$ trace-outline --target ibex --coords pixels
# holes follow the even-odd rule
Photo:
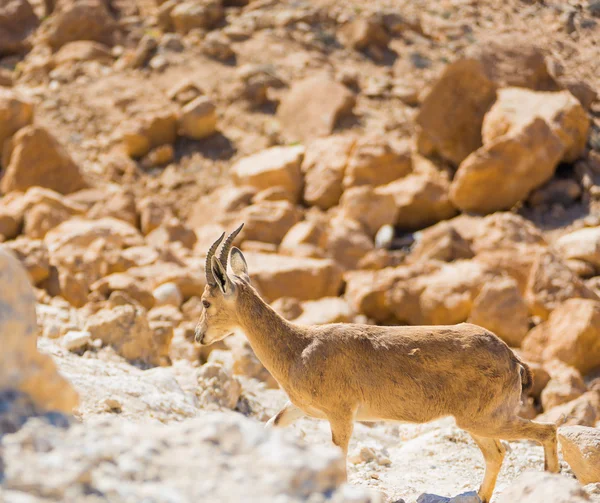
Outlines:
[[[486,466],[484,478],[477,495],[485,503],[490,501],[505,451],[500,440],[531,439],[544,447],[546,471],[559,472],[555,425],[532,422],[517,415],[522,393],[530,389],[533,381],[531,371],[502,340],[484,328],[466,323],[450,326],[378,326],[340,323],[317,326],[302,326],[286,321],[263,300],[251,284],[246,261],[241,251],[231,245],[243,224],[225,240],[219,258],[214,255],[225,233],[210,247],[206,260],[206,286],[202,298],[203,309],[195,334],[197,343],[209,345],[237,331],[245,333],[255,354],[288,395],[289,401],[267,424],[273,426],[286,426],[304,415],[329,420],[333,441],[346,455],[354,421],[394,421],[423,423],[445,416],[453,416],[458,426],[468,432],[483,453]],[[228,258],[232,274],[227,273]]]

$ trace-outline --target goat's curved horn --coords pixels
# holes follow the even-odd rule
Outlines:
[[[223,232],[221,236],[213,243],[209,249],[206,259],[205,268],[207,284],[212,286],[216,285],[216,281],[212,272],[211,261],[212,257],[225,236],[225,232]]]
[[[219,260],[223,266],[225,271],[227,271],[227,265],[229,252],[232,246],[234,240],[242,229],[244,225],[243,222],[239,227],[230,234],[224,242],[220,253]]]

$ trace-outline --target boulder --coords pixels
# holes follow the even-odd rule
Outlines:
[[[269,302],[282,297],[293,297],[300,300],[313,300],[338,295],[342,285],[342,271],[333,261],[325,259],[299,258],[279,255],[248,252],[246,256],[252,281],[256,285],[264,299]]]
[[[461,234],[457,231],[450,221],[442,221],[418,233],[415,233],[415,242],[410,254],[407,258],[408,261],[415,262],[431,260],[437,260],[447,262],[451,262],[460,259],[467,259],[472,258],[474,254],[469,242],[463,238]]]
[[[70,0],[61,2],[51,17],[50,15],[41,27],[41,39],[54,49],[58,49],[68,43],[79,40],[89,40],[109,45],[113,43],[113,32],[116,27],[116,22],[108,9],[105,0]]]
[[[179,134],[197,140],[203,139],[214,134],[217,130],[217,111],[216,107],[210,98],[203,96],[199,97],[191,101],[184,106],[178,123],[179,127]]]
[[[134,276],[140,280],[148,283],[150,289],[153,290],[166,283],[171,283],[176,285],[185,300],[195,296],[202,297],[206,283],[204,269],[199,270],[186,267],[170,262],[155,261],[154,263],[132,268],[127,270],[127,274]],[[123,253],[128,252],[126,249]]]
[[[600,227],[588,227],[571,232],[562,236],[554,242],[554,247],[560,257],[566,260],[575,259],[582,260],[591,264],[595,267],[600,268]]]
[[[153,149],[162,145],[174,143],[177,135],[177,116],[172,110],[161,110],[157,111],[150,111],[143,113],[140,116],[129,119],[120,129],[120,134],[125,152],[130,156],[134,158],[140,158],[147,154]]]
[[[162,361],[162,356],[153,337],[153,332],[148,323],[144,309],[130,305],[122,305],[107,309],[103,309],[88,317],[83,328],[90,333],[93,339],[101,339],[104,344],[111,345],[123,357],[132,361],[141,361],[148,364],[159,365]]]
[[[543,119],[564,145],[560,160],[566,162],[573,162],[582,155],[587,140],[590,121],[586,112],[577,99],[569,91],[551,92],[537,92],[520,88],[508,88],[498,91],[498,98],[485,117],[482,128],[482,135],[485,146],[500,137],[522,129],[539,118]]]
[[[286,146],[282,147],[273,147],[243,158],[235,163],[231,168],[230,173],[235,184],[239,186],[250,186],[259,191],[275,186],[283,187],[293,195],[295,202],[299,199],[302,188],[302,177],[300,168],[305,149],[301,146]]]
[[[3,164],[6,169],[0,183],[0,190],[5,193],[18,190],[22,191],[34,186],[46,187],[62,194],[67,194],[84,188],[86,184],[77,165],[72,159],[67,151],[50,132],[40,126],[30,125],[21,129],[12,137],[9,147],[4,149]]]
[[[25,270],[12,253],[0,244],[0,312],[4,313],[0,319],[0,335],[2,351],[0,353],[0,389],[7,391],[17,391],[27,394],[34,404],[42,410],[58,411],[70,414],[79,402],[78,395],[69,383],[59,374],[51,357],[37,351],[37,338],[38,332],[35,297]]]
[[[371,136],[359,139],[355,142],[347,162],[343,184],[345,188],[362,185],[371,185],[375,186],[387,184],[407,175],[412,169],[412,161],[409,148],[406,144],[399,146],[391,144],[385,137]]]
[[[518,288],[518,283],[511,277],[501,277],[496,280],[488,282],[484,285],[474,301],[469,317],[468,322],[484,327],[493,332],[512,347],[519,347],[529,330],[529,319],[527,306]]]
[[[339,214],[328,221],[326,229],[326,247],[327,255],[333,259],[339,265],[348,270],[357,269],[360,261],[369,251],[373,250],[374,246],[373,240],[358,221],[346,218]]]
[[[327,243],[326,226],[324,222],[313,220],[305,220],[297,223],[288,230],[281,242],[279,249],[279,253],[301,257],[324,258]]]
[[[536,118],[521,128],[512,130],[505,135],[496,137],[474,152],[461,162],[450,188],[450,200],[460,210],[481,213],[490,213],[495,211],[508,209],[527,197],[532,190],[546,182],[552,177],[564,150],[562,141],[541,118]]]
[[[224,185],[217,188],[209,194],[201,197],[196,202],[192,207],[188,219],[188,224],[197,231],[197,234],[204,235],[203,228],[208,228],[208,224],[212,224],[217,225],[221,224],[225,225],[228,221],[237,218],[237,213],[242,209],[250,205],[258,190],[253,187],[245,185],[241,186]],[[207,248],[214,240],[214,235],[218,236],[220,232],[208,233],[208,239]],[[158,199],[157,203],[160,207],[160,202]]]
[[[496,99],[496,85],[486,74],[484,66],[476,59],[461,59],[447,66],[440,77],[425,97],[416,120],[419,127],[417,142],[420,152],[426,155],[436,153],[457,166],[470,154],[482,145],[481,128],[485,114]]]
[[[202,366],[196,372],[198,387],[196,393],[202,408],[217,410],[222,409],[234,409],[240,397],[242,390],[241,384],[230,372],[226,367],[210,362]]]
[[[345,299],[338,297],[326,297],[312,301],[306,301],[301,303],[301,307],[302,311],[300,315],[292,320],[296,323],[304,325],[320,325],[332,323],[349,323],[354,321],[356,314],[350,307]]]
[[[25,268],[33,285],[37,285],[49,277],[50,273],[50,266],[47,248],[41,240],[34,240],[19,236],[16,240],[5,243],[4,246],[12,251],[13,253],[20,261]]]
[[[174,215],[171,208],[165,204],[160,198],[149,196],[137,201],[136,208],[139,218],[140,229],[144,235],[148,234],[171,219]]]
[[[9,138],[20,129],[32,123],[34,113],[34,109],[32,104],[21,97],[14,91],[10,89],[6,89],[0,86],[0,155],[2,152],[2,148],[5,142]],[[0,46],[3,45],[0,38]],[[0,19],[0,26],[3,22]]]
[[[91,41],[83,40],[78,40],[66,44],[59,49],[53,56],[53,66],[66,65],[81,62],[97,61],[106,64],[112,63],[113,57],[109,47],[103,44]]]
[[[301,167],[304,178],[303,200],[309,205],[326,210],[338,204],[343,191],[343,181],[349,156],[355,143],[355,138],[333,136],[316,140],[308,145]]]
[[[424,174],[419,173],[406,176],[377,189],[379,194],[388,194],[393,196],[397,210],[396,217],[393,223],[398,227],[405,230],[421,229],[438,222],[453,217],[457,211],[448,198],[449,182],[442,174]]]
[[[340,118],[350,115],[355,103],[355,97],[345,86],[335,81],[327,75],[316,75],[294,83],[289,91],[283,98],[277,110],[277,116],[281,123],[283,131],[289,139],[305,142],[312,139],[330,135],[333,131]]]
[[[240,212],[237,219],[245,223],[241,236],[241,240],[254,240],[263,242],[279,244],[286,234],[301,218],[301,211],[292,204],[286,201],[265,201],[260,203],[249,206]]]
[[[126,189],[124,190],[117,190],[106,195],[103,199],[92,206],[87,215],[91,219],[97,219],[106,217],[110,217],[122,220],[135,227],[138,227],[138,215],[136,205],[136,200],[133,191]]]
[[[197,240],[195,232],[190,228],[184,224],[175,217],[173,217],[160,225],[160,226],[148,233],[146,237],[146,243],[158,249],[165,249],[176,242],[187,249],[192,250]]]
[[[346,286],[345,298],[356,312],[363,314],[381,323],[405,323],[413,325],[432,325],[461,323],[467,320],[481,288],[491,277],[485,266],[473,260],[460,260],[449,264],[433,261],[371,271],[356,271],[345,274]]]
[[[539,91],[550,91],[557,90],[558,86],[548,69],[544,52],[541,48],[532,43],[527,37],[513,33],[495,34],[480,39],[478,43],[467,50],[467,55],[478,60],[482,65],[486,74],[499,88],[514,87],[526,88]]]
[[[556,364],[559,362],[553,362],[548,365],[551,377],[544,388],[540,395],[540,400],[545,411],[549,410],[556,406],[569,402],[584,394],[587,390],[586,386],[579,372],[572,367],[562,364]]]
[[[530,332],[523,342],[523,349],[525,354],[538,361],[545,361],[557,359],[575,368],[584,375],[593,369],[600,366],[600,300],[570,298],[553,310],[547,321],[543,322]]]
[[[381,49],[386,48],[390,38],[381,16],[375,16],[363,17],[361,16],[343,25],[338,31],[338,36],[340,40],[345,46],[358,50],[364,50],[374,46]]]
[[[9,55],[22,53],[29,49],[31,44],[29,38],[38,26],[39,21],[30,3],[26,0],[4,0],[0,6],[0,58]],[[0,117],[0,124],[3,122]]]
[[[559,426],[568,425],[594,426],[600,415],[597,410],[600,410],[600,393],[593,391],[589,391],[575,399],[552,408],[537,417],[536,420],[540,422],[546,422],[553,423]]]
[[[373,237],[382,226],[388,224],[393,224],[396,220],[398,212],[394,196],[385,190],[386,186],[375,188],[368,185],[363,186],[353,187],[346,190],[343,194],[340,201],[340,215],[344,218],[354,220],[361,223],[369,236]]]
[[[205,30],[213,28],[224,16],[223,8],[221,2],[214,0],[189,0],[178,3],[170,12],[170,16],[174,27],[177,33],[186,34],[195,29],[203,29]]]
[[[590,502],[591,500],[581,486],[574,480],[562,475],[545,472],[532,472],[527,472],[520,476],[514,481],[501,493],[497,499],[497,503],[583,503]]]
[[[550,313],[563,302],[569,299],[578,298],[600,300],[598,296],[579,279],[574,272],[570,269],[552,253],[548,251],[540,251],[532,264],[525,290],[525,298],[531,313],[546,320]]]
[[[600,429],[582,426],[563,426],[558,431],[558,438],[561,448],[563,456],[575,474],[578,480],[583,484],[597,483],[600,482]]]
[[[155,305],[155,299],[148,285],[137,278],[131,275],[124,273],[114,273],[106,276],[93,283],[90,287],[91,292],[97,292],[107,300],[112,293],[116,291],[125,293],[130,298],[149,311]]]

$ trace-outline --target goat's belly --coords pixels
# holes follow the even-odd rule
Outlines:
[[[407,410],[402,410],[401,405],[398,410],[394,407],[388,407],[382,408],[374,407],[364,404],[358,407],[355,418],[356,421],[375,422],[381,421],[399,423],[425,423],[442,417],[448,414],[441,414],[436,412],[424,410],[419,412]]]

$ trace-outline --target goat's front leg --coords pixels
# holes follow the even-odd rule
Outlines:
[[[327,417],[329,421],[331,429],[333,443],[342,449],[344,460],[344,479],[347,480],[347,458],[349,441],[352,435],[353,429],[354,413],[338,413],[336,414],[328,414]]]
[[[305,416],[304,412],[289,401],[288,401],[282,409],[266,423],[265,427],[267,428],[288,426],[298,419]]]

